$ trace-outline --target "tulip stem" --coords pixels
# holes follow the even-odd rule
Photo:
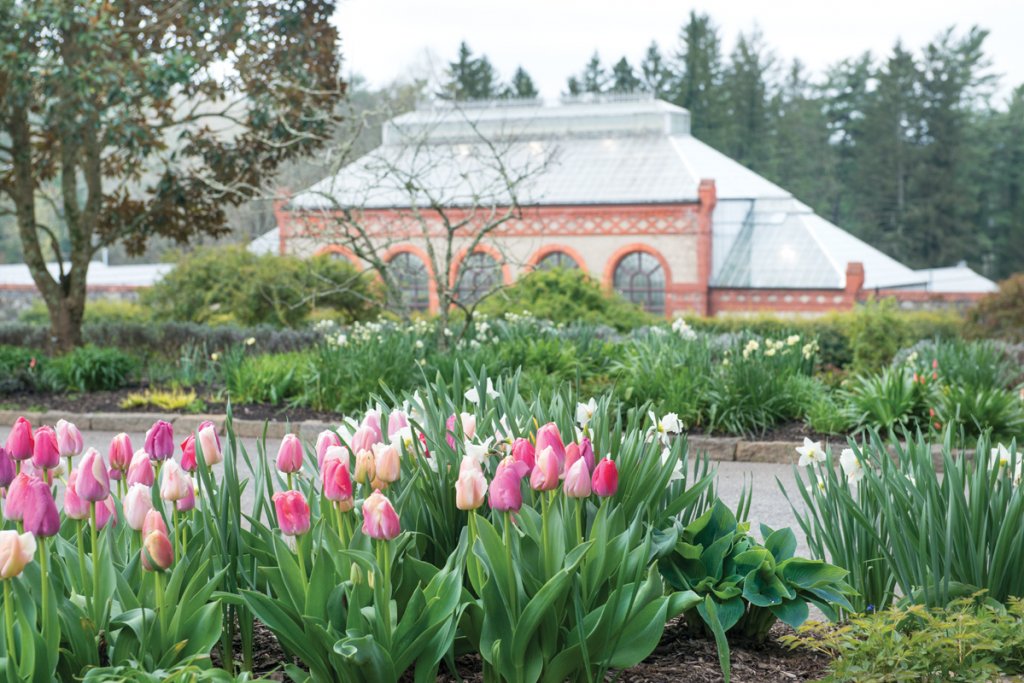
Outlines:
[[[504,526],[505,544],[508,563],[509,589],[509,596],[510,606],[512,614],[517,614],[518,611],[517,606],[518,600],[515,573],[515,564],[513,558],[511,520],[511,512],[504,513]],[[545,552],[546,550],[546,535],[545,537]]]
[[[335,505],[334,510],[339,536],[342,546],[347,547],[347,542],[346,537],[344,520],[340,508]]]
[[[86,576],[85,553],[83,543],[83,536],[82,529],[84,522],[83,520],[76,520],[76,538],[78,554],[79,566],[81,581],[80,587],[84,586],[87,579]],[[87,604],[91,610],[92,599],[90,595],[87,599]]]
[[[155,595],[157,612],[162,634],[166,637],[166,618],[164,606],[164,591],[162,579],[162,573],[160,570],[153,572],[155,581]]]
[[[4,589],[4,599],[5,627],[7,642],[8,656],[17,670],[17,664],[15,656],[15,644],[13,628],[13,609],[12,600],[10,592],[10,579],[2,581]]]
[[[92,572],[92,594],[94,611],[94,615],[97,625],[101,623],[99,611],[101,610],[99,599],[99,581],[100,553],[98,538],[98,528],[96,502],[90,502],[91,540],[92,559],[93,563]]]
[[[41,627],[44,640],[48,640],[50,628],[49,627],[49,587],[48,564],[47,537],[43,536],[39,537],[40,560],[41,582]]]
[[[583,511],[583,499],[577,497],[576,502],[576,518],[575,522],[577,541],[577,546],[582,545],[583,541],[583,525],[582,521]]]
[[[308,586],[308,578],[305,567],[305,563],[302,539],[303,539],[303,535],[298,535],[296,538],[296,554],[299,567],[300,573],[304,586]]]
[[[287,486],[288,490],[292,490],[293,488],[293,476],[291,472],[286,473],[287,481]]]

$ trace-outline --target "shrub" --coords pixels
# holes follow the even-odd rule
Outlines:
[[[243,347],[236,347],[219,358],[224,385],[231,400],[236,403],[264,403],[277,404],[302,395],[304,388],[304,374],[312,355],[308,352],[299,352],[295,353],[247,355]]]
[[[478,310],[486,315],[501,316],[507,313],[522,314],[525,310],[536,317],[559,323],[579,323],[607,325],[622,331],[652,323],[655,319],[638,307],[626,301],[616,294],[607,292],[595,281],[582,271],[575,269],[551,269],[531,272],[509,287],[500,290],[482,302]]]
[[[135,301],[105,298],[89,299],[86,305],[83,320],[84,324],[97,323],[146,323],[152,318],[151,309]],[[19,322],[35,325],[49,325],[49,314],[45,305],[42,301],[36,301],[18,316]]]
[[[0,347],[0,393],[8,393],[32,389],[35,385],[40,372],[40,361],[43,357],[41,352],[32,349],[5,345]]]
[[[143,408],[155,408],[162,411],[175,412],[181,411],[197,413],[205,410],[205,403],[199,399],[194,391],[186,391],[177,386],[166,390],[154,389],[147,389],[142,392],[129,393],[120,403],[120,407],[124,409]]]
[[[349,320],[365,318],[375,311],[369,280],[357,273],[351,265],[324,256],[306,260],[290,256],[256,255],[239,246],[203,249],[181,259],[173,270],[143,295],[144,302],[152,308],[158,319],[199,322],[213,324],[235,323],[243,325],[269,324],[280,327],[295,327],[301,325],[316,306],[332,308],[340,319]]]
[[[999,291],[987,295],[967,312],[968,333],[976,337],[999,338],[1016,342],[1024,342],[1024,273],[1019,273],[999,283]]]
[[[117,349],[96,347],[91,345],[86,345],[67,354],[51,359],[44,368],[43,381],[47,386],[60,391],[93,391],[116,390],[126,385],[130,375],[137,370],[138,364],[135,358]]]
[[[919,376],[905,366],[884,369],[881,373],[858,376],[850,381],[848,390],[842,393],[847,402],[850,420],[860,428],[874,428],[893,434],[898,428],[913,430],[924,426],[927,430],[929,423],[928,412],[932,399],[927,376]]]

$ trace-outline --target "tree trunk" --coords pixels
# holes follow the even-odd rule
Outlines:
[[[56,296],[45,296],[44,299],[49,313],[51,324],[52,341],[56,350],[63,353],[71,350],[82,344],[82,324],[85,306],[85,293],[76,291],[65,293],[59,287]]]

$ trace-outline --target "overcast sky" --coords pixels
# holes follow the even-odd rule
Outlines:
[[[465,39],[476,54],[486,54],[505,80],[521,65],[530,73],[544,98],[555,99],[565,88],[566,77],[579,71],[596,49],[607,66],[624,55],[636,67],[651,41],[655,39],[667,54],[678,45],[678,32],[691,10],[708,13],[719,27],[726,55],[732,49],[737,33],[759,26],[767,43],[783,61],[799,58],[816,74],[832,63],[868,50],[884,56],[898,38],[915,51],[953,23],[963,30],[974,23],[991,31],[985,45],[995,73],[1001,74],[1000,100],[1024,78],[1024,0],[870,0],[835,2],[816,0],[728,0],[724,2],[685,2],[660,0],[415,0],[340,0],[337,16],[346,73],[355,72],[367,78],[371,86],[379,86],[431,66],[439,73],[455,56],[459,42]]]

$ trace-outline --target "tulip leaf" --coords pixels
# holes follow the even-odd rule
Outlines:
[[[516,625],[511,648],[512,661],[525,661],[528,645],[543,618],[561,601],[569,587],[577,565],[582,559],[588,543],[576,548],[570,556],[572,562],[556,573],[533,597],[520,616]],[[575,552],[582,549],[583,552]]]

